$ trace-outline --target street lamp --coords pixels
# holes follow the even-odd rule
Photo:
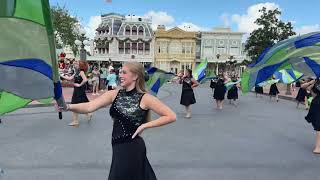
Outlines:
[[[228,73],[231,74],[236,73],[234,72],[235,70],[235,65],[237,61],[235,59],[233,55],[232,55],[227,58],[229,59],[226,63],[226,64],[228,68]]]
[[[90,44],[90,43],[86,38],[85,36],[86,32],[84,29],[80,29],[79,34],[80,35],[79,40],[75,40],[75,44],[81,47],[80,50],[80,60],[86,60],[86,50],[84,48],[85,46],[89,46]]]

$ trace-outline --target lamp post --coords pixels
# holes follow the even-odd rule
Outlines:
[[[234,66],[237,61],[235,59],[234,61],[234,56],[230,55],[232,56],[229,56],[228,60],[229,59],[229,61],[227,61],[227,63],[229,74],[233,75],[231,74],[234,73],[235,73],[235,66]]]
[[[88,59],[86,57],[86,50],[84,48],[85,46],[89,46],[90,44],[90,43],[86,38],[85,36],[86,32],[84,29],[80,29],[79,34],[80,35],[79,40],[75,40],[75,44],[79,46],[80,46],[80,60],[84,60]]]

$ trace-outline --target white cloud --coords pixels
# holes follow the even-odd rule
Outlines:
[[[184,22],[179,25],[177,26],[181,29],[187,31],[209,31],[209,28],[199,26],[194,24],[190,22]]]
[[[261,3],[250,6],[247,10],[246,14],[238,15],[240,14],[233,14],[231,18],[232,18],[232,22],[237,24],[238,28],[238,31],[248,33],[250,33],[255,29],[259,27],[254,23],[255,20],[261,16],[261,12],[258,11],[264,7],[266,7],[267,10],[273,10],[277,8],[280,10],[281,10],[280,6],[274,3],[270,3],[268,2],[266,3]]]
[[[229,14],[225,13],[223,14],[219,17],[222,22],[224,27],[230,27],[230,19]]]
[[[153,11],[149,11],[148,13],[144,15],[144,17],[149,18],[153,19],[152,20],[152,26],[153,30],[156,30],[158,25],[165,25],[166,27],[171,26],[172,26],[175,21],[175,19],[171,16],[166,13],[168,12],[159,11],[157,12]]]
[[[95,36],[96,29],[99,25],[101,22],[101,16],[91,16],[89,21],[88,24],[85,25],[84,28],[86,31],[86,36],[90,38],[91,39],[93,39]]]
[[[304,34],[317,31],[320,31],[320,24],[316,24],[314,25],[310,25],[302,26],[296,29],[296,31],[297,35],[302,34],[300,35]]]

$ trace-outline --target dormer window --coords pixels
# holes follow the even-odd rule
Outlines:
[[[137,35],[137,28],[138,27],[134,26],[132,28],[132,35]]]
[[[138,30],[138,34],[139,36],[143,36],[144,34],[144,29],[141,25]]]
[[[131,34],[131,30],[130,26],[126,26],[125,31],[125,35],[130,35]]]

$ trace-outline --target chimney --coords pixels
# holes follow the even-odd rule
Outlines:
[[[159,30],[161,30],[165,31],[166,29],[165,30],[165,25],[158,25],[157,30],[161,31]]]

